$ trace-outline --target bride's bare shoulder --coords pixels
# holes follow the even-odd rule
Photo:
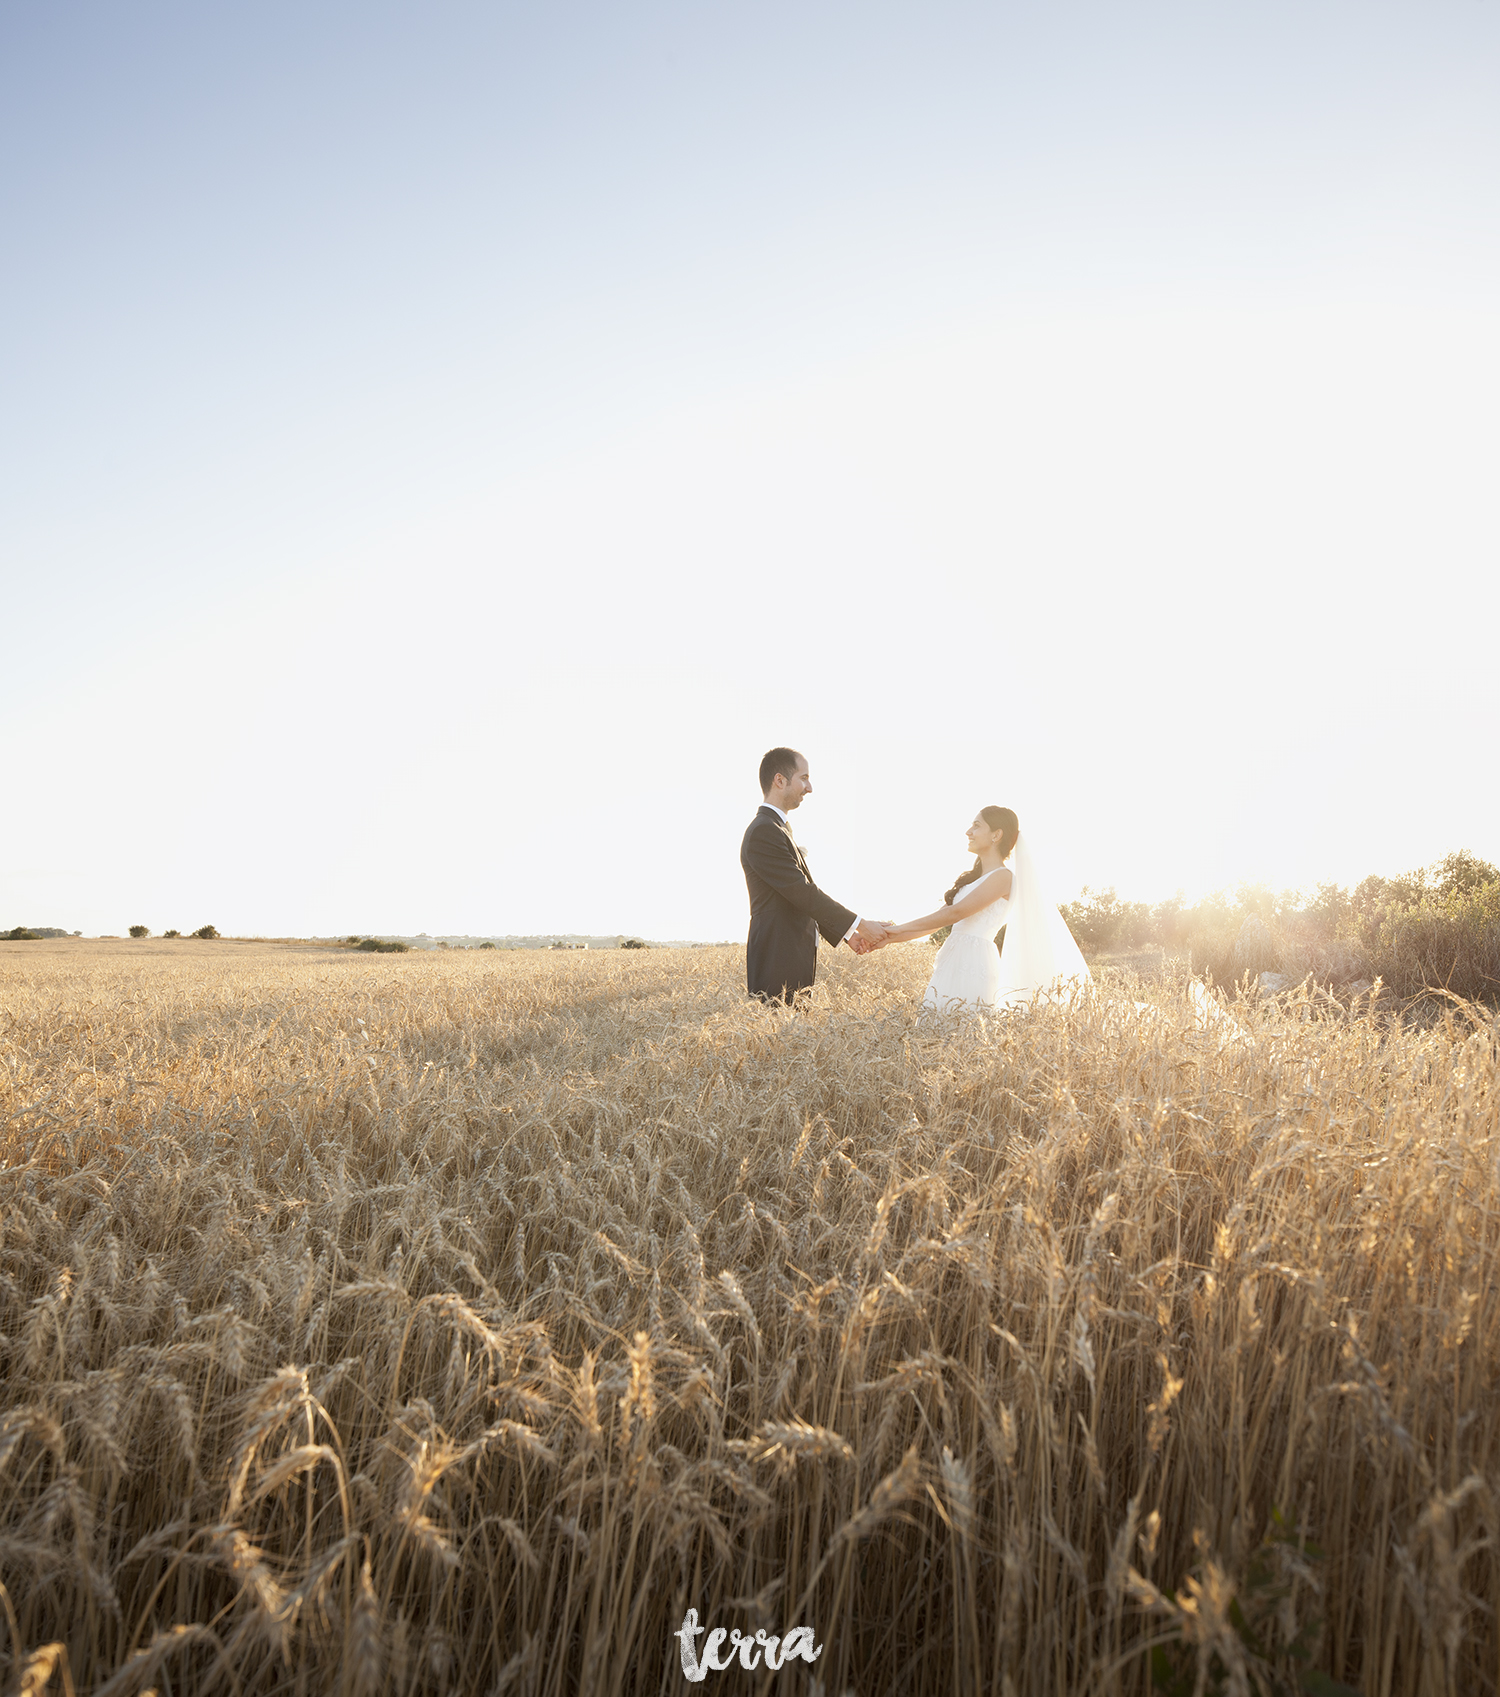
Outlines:
[[[987,874],[977,882],[984,888],[991,899],[1003,898],[1008,900],[1013,886],[1013,873],[1009,867],[1003,866]]]
[[[1009,898],[1013,883],[1013,876],[1009,868],[1001,867],[983,875],[962,891],[955,906],[961,907],[972,913],[998,900]]]

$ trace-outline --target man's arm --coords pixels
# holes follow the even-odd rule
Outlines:
[[[836,946],[856,923],[857,915],[822,892],[800,869],[786,835],[772,826],[752,831],[742,849],[745,863],[794,909],[813,918],[824,936]]]

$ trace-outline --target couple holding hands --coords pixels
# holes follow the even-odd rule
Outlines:
[[[765,754],[758,773],[764,802],[742,838],[741,857],[752,908],[747,947],[747,978],[750,995],[789,1004],[815,981],[818,934],[834,946],[846,941],[857,955],[952,928],[936,957],[922,1005],[924,1010],[971,1013],[1019,1005],[1047,988],[1087,981],[1090,971],[1056,906],[1046,900],[1014,811],[986,805],[968,828],[968,846],[976,858],[973,867],[954,882],[937,911],[901,924],[862,918],[818,889],[791,831],[790,816],[812,790],[808,762],[799,751],[781,746]],[[997,951],[994,938],[1005,926],[1004,948]]]

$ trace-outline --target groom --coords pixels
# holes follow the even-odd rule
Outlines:
[[[751,915],[747,946],[747,980],[750,995],[787,1004],[814,982],[819,931],[834,946],[845,940],[859,953],[886,940],[888,924],[863,919],[822,892],[811,879],[806,862],[793,837],[788,817],[812,790],[807,760],[795,749],[778,746],[763,756],[759,774],[763,803],[742,839],[741,860],[749,892]]]

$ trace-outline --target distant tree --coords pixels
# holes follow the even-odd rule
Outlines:
[[[149,928],[144,925],[137,924],[129,926],[129,935],[133,938],[144,938],[150,935]]]
[[[1363,879],[1353,892],[1354,901],[1363,913],[1368,914],[1393,906],[1410,906],[1420,901],[1427,892],[1428,885],[1426,869],[1419,869],[1401,876],[1388,878],[1373,874]]]
[[[1091,953],[1122,947],[1139,947],[1155,935],[1155,917],[1151,908],[1140,902],[1120,902],[1113,887],[1095,892],[1085,886],[1078,900],[1060,908],[1065,921],[1082,948]]]
[[[1177,948],[1185,932],[1185,894],[1179,889],[1172,897],[1157,903],[1151,910],[1151,929],[1155,939],[1170,948]]]
[[[1356,909],[1354,899],[1346,889],[1333,882],[1322,882],[1317,885],[1315,894],[1304,904],[1303,912],[1331,936],[1339,934],[1352,923]]]
[[[1500,869],[1466,851],[1459,850],[1448,854],[1434,868],[1437,875],[1437,890],[1440,898],[1466,897],[1489,885],[1500,882]]]
[[[1286,892],[1280,897],[1265,883],[1244,881],[1238,886],[1235,896],[1235,911],[1247,915],[1253,913],[1265,923],[1276,918],[1290,907],[1295,908],[1295,892]]]
[[[366,952],[409,952],[409,945],[399,940],[392,940],[388,941],[369,936],[358,944],[359,950]]]
[[[1064,919],[1081,948],[1092,953],[1108,948],[1113,944],[1120,929],[1123,917],[1122,906],[1113,887],[1096,891],[1084,885],[1079,899],[1062,907],[1061,911]]]
[[[359,935],[355,934],[346,937],[345,942],[351,946],[357,946],[361,940]]]
[[[213,924],[208,924],[201,927],[192,933],[193,938],[208,940],[216,939],[220,936]]]
[[[18,926],[4,934],[4,940],[36,940],[38,936],[36,932],[23,926]]]
[[[477,946],[482,950],[494,950],[497,946],[493,941],[486,940]]]
[[[626,938],[619,946],[624,949],[645,949],[650,946],[642,939],[635,937]]]
[[[165,938],[172,939],[180,937],[180,931],[176,929],[170,929],[163,933]]]

